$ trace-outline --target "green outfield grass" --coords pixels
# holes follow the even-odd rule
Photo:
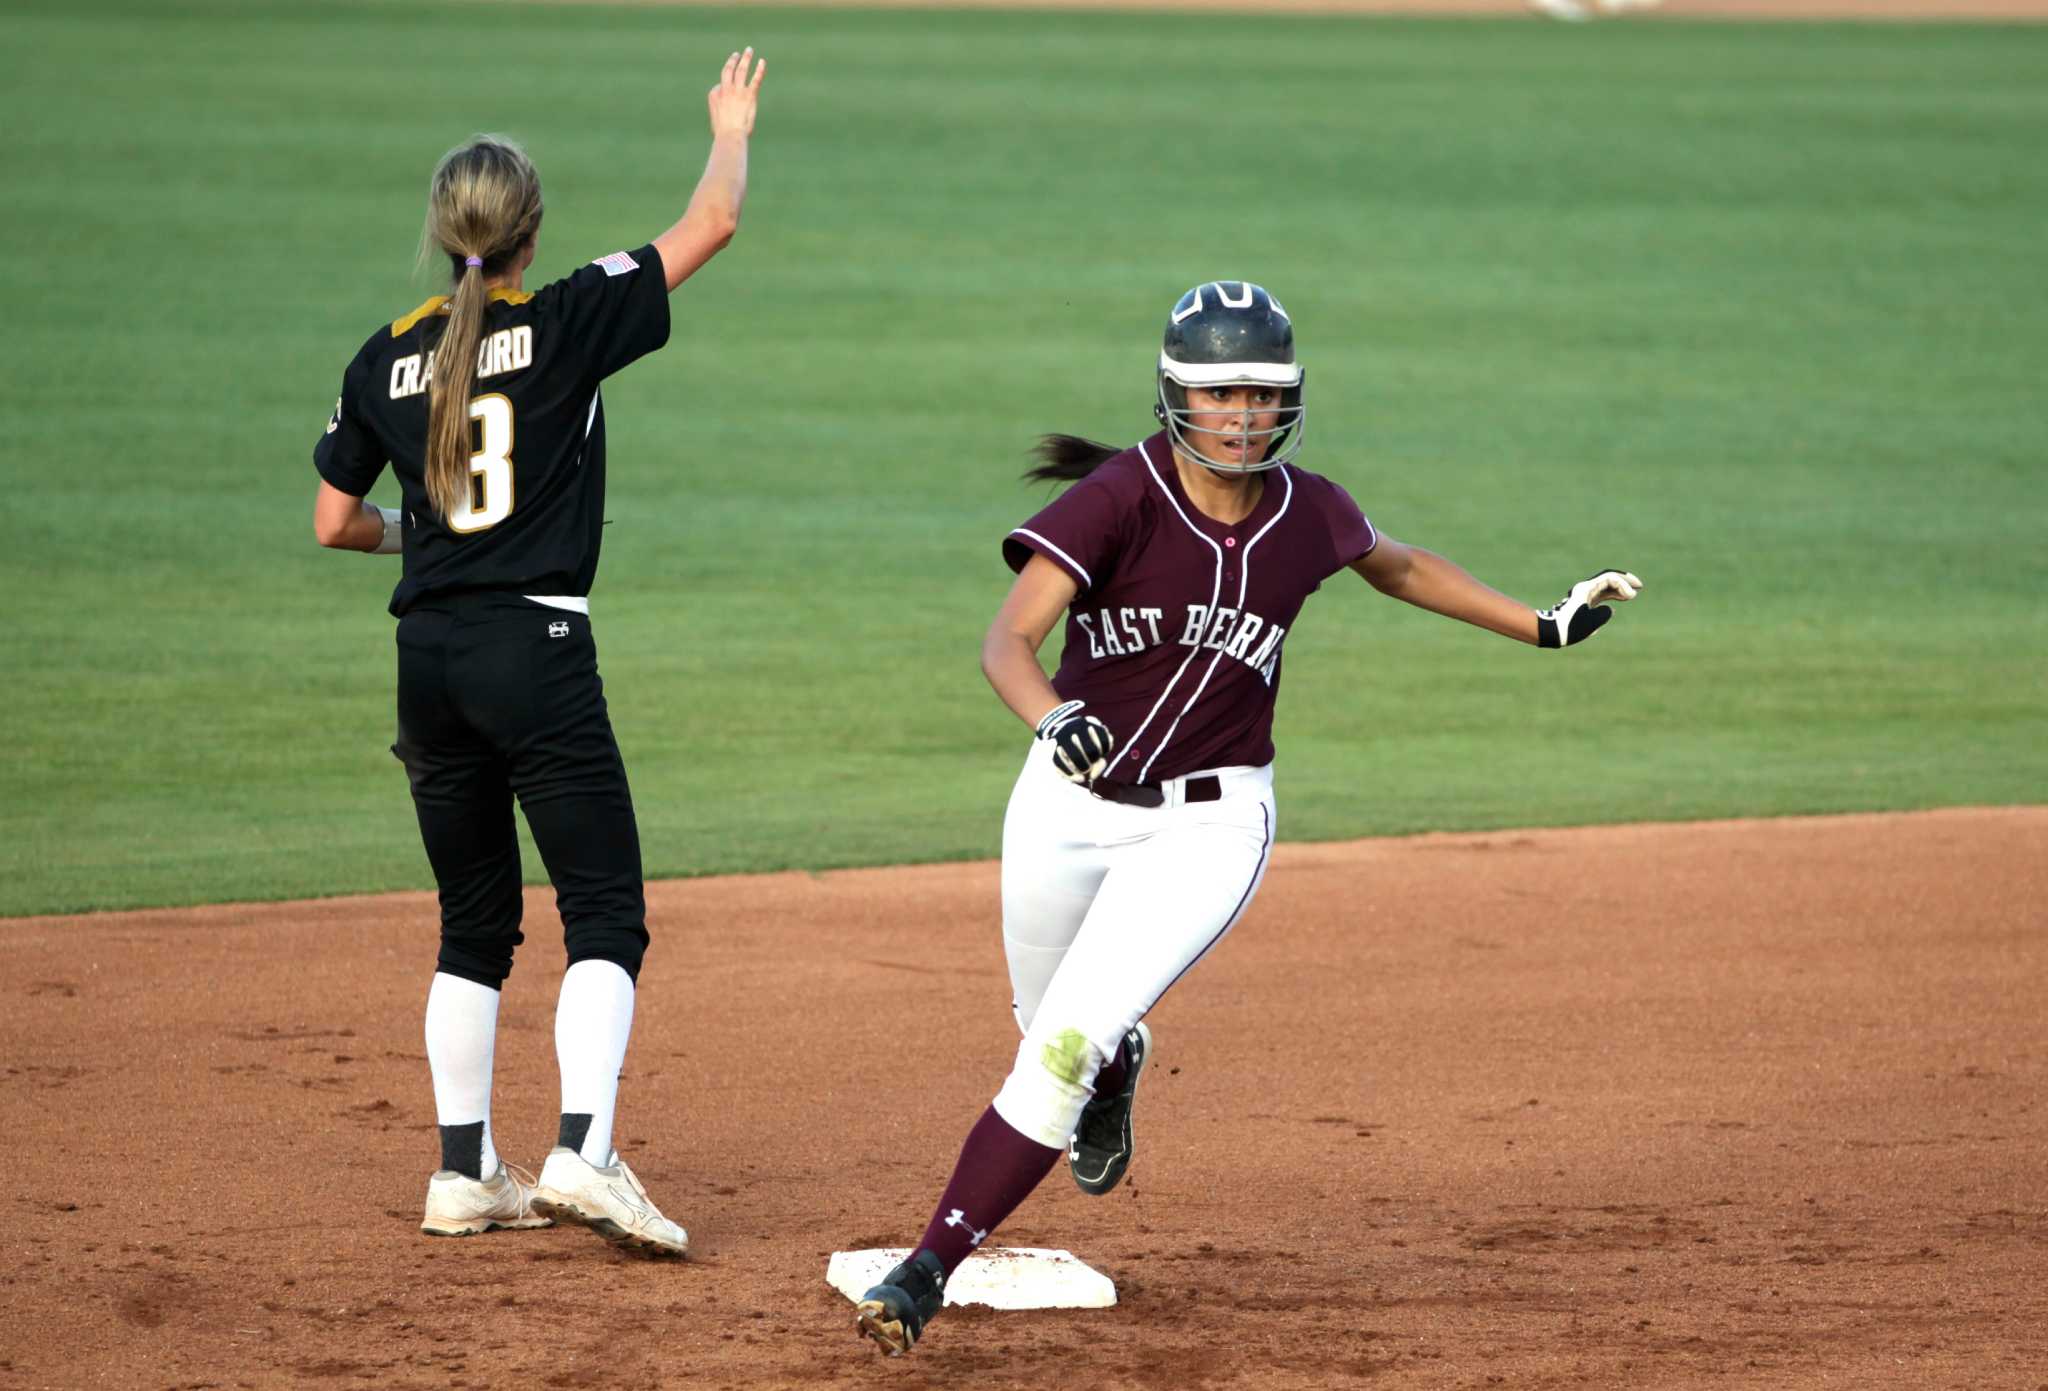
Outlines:
[[[652,235],[680,210],[706,150],[702,96],[725,52],[751,40],[772,60],[740,239],[677,299],[673,345],[609,387],[612,519],[595,604],[602,658],[654,876],[992,855],[1025,733],[984,687],[975,654],[1007,581],[996,541],[1046,496],[1016,481],[1033,434],[1058,428],[1126,441],[1150,430],[1151,367],[1166,306],[1197,278],[1260,278],[1293,312],[1309,370],[1310,466],[1344,481],[1386,532],[1435,547],[1524,600],[1547,603],[1593,568],[1625,563],[1651,587],[1590,647],[1542,654],[1389,603],[1346,576],[1311,603],[1289,644],[1279,722],[1282,834],[1303,840],[1414,830],[2048,800],[2047,320],[2041,311],[2048,27],[1618,25],[462,6],[14,2],[0,16],[5,328],[0,418],[8,560],[0,914],[429,885],[392,739],[391,562],[314,547],[309,454],[360,339],[434,288],[408,279],[427,173],[440,151],[478,128],[522,136],[542,169],[549,205],[536,280]]]

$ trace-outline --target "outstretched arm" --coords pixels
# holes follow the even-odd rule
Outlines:
[[[1536,611],[1486,585],[1443,556],[1383,535],[1375,549],[1350,567],[1381,592],[1414,605],[1536,646],[1563,647],[1588,637],[1612,616],[1606,602],[1633,599],[1643,583],[1630,572],[1605,570],[1574,586],[1564,599],[1550,609]]]
[[[1421,547],[1409,545],[1382,534],[1375,549],[1350,567],[1382,593],[1417,606],[1531,644],[1538,643],[1538,617],[1533,609],[1487,586],[1449,560]]]
[[[728,243],[736,231],[746,190],[748,142],[754,124],[758,95],[765,72],[765,59],[755,62],[752,47],[727,59],[718,84],[707,94],[713,143],[705,170],[681,219],[653,241],[662,259],[667,288],[672,292]]]

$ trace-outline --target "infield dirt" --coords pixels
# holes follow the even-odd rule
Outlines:
[[[880,1360],[823,1277],[830,1250],[909,1242],[1014,1051],[992,864],[671,882],[651,886],[654,936],[622,1095],[621,1147],[695,1244],[688,1264],[652,1265],[569,1229],[432,1241],[416,1231],[437,1142],[419,1021],[436,937],[431,895],[0,922],[10,1218],[0,1293],[0,1385],[28,1387],[1025,1386],[1787,1386],[2048,1387],[2047,808],[1779,821],[1445,836],[1284,848],[1249,918],[1154,1014],[1159,1047],[1142,1096],[1133,1181],[1103,1201],[1083,1198],[1058,1170],[998,1239],[1071,1248],[1118,1281],[1112,1310],[1035,1315],[949,1310],[908,1360]],[[552,1006],[563,950],[547,894],[529,894],[528,941],[504,999],[494,1125],[512,1159],[536,1166],[554,1135]]]

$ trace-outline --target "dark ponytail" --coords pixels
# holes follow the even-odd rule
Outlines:
[[[1070,434],[1046,434],[1030,453],[1042,462],[1022,475],[1028,481],[1072,481],[1084,478],[1102,464],[1124,450]]]

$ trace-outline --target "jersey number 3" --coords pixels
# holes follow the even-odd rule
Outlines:
[[[511,455],[514,439],[514,417],[512,404],[506,396],[496,393],[471,399],[469,416],[480,423],[481,448],[469,457],[470,483],[467,495],[445,520],[450,531],[466,534],[485,530],[506,519],[514,505],[514,475]]]

